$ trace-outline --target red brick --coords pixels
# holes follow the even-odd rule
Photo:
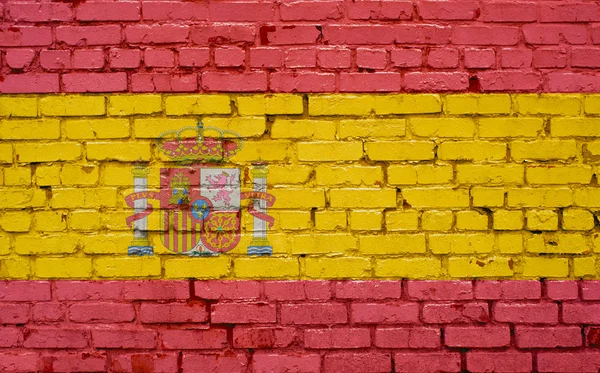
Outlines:
[[[577,347],[582,345],[582,339],[581,328],[573,326],[542,327],[520,326],[516,326],[515,331],[516,345],[520,348],[546,348],[569,347]]]
[[[245,59],[245,53],[244,49],[236,47],[225,47],[221,48],[214,49],[214,55],[215,65],[218,67],[239,67],[244,65]]]
[[[270,89],[274,92],[333,92],[335,89],[335,75],[331,73],[303,72],[275,72],[270,74]]]
[[[255,68],[274,68],[282,66],[283,53],[280,49],[276,48],[260,47],[262,48],[251,48],[249,51],[249,63],[250,67]]]
[[[361,68],[370,69],[384,69],[387,64],[387,51],[384,49],[358,48],[356,50],[356,61],[357,67]]]
[[[207,321],[208,317],[208,314],[205,303],[170,303],[166,304],[162,303],[142,303],[139,310],[139,320],[143,323],[199,323]]]
[[[0,93],[52,93],[59,92],[59,74],[31,73],[26,73],[24,74],[6,75],[3,82],[0,82]],[[27,297],[27,294],[21,294],[22,297]],[[1,297],[1,289],[0,291],[0,299]]]
[[[495,67],[496,58],[494,49],[468,49],[470,48],[464,50],[464,63],[466,68],[480,69],[491,68]]]
[[[94,46],[115,45],[121,43],[121,27],[118,25],[101,25],[97,26],[60,26],[56,27],[56,41],[65,43],[65,44],[73,46]]]
[[[306,299],[305,287],[304,286],[304,281],[265,281],[263,283],[265,295],[268,300],[302,300]]]
[[[109,51],[109,59],[111,68],[117,68],[115,69],[126,68],[139,68],[141,61],[141,51],[138,49],[121,49],[111,48]]]
[[[487,303],[480,302],[478,303],[427,303],[423,305],[422,314],[422,318],[425,323],[474,323],[472,322],[484,323],[489,321],[489,312]]]
[[[210,329],[208,330],[165,330],[161,332],[161,336],[164,348],[169,349],[221,349],[228,346],[226,329]]]
[[[302,373],[321,373],[321,360],[319,355],[306,352],[296,353],[298,354],[287,353],[283,354],[275,353],[264,353],[258,352],[253,355],[253,373],[289,373],[293,372]]]
[[[67,3],[7,3],[7,19],[19,22],[41,22],[62,21],[64,22],[73,20],[73,15],[71,5]]]
[[[401,84],[401,74],[393,72],[379,72],[375,73],[340,73],[340,92],[396,92],[400,90]]]
[[[467,89],[469,85],[468,80],[469,82],[468,74],[457,72],[412,72],[404,75],[404,88],[408,91],[463,91]]]
[[[195,289],[195,296],[204,299],[224,299],[228,300],[232,299],[239,300],[254,300],[259,298],[260,290],[260,283],[256,281],[197,281],[194,283]]]
[[[267,77],[265,72],[259,71],[254,72],[242,73],[216,72],[203,72],[201,79],[203,89],[207,91],[234,92],[263,92],[267,90]]]
[[[273,323],[277,321],[276,310],[276,306],[273,304],[261,303],[252,304],[244,303],[221,303],[211,305],[211,323],[231,323],[235,324],[242,323]]]
[[[209,48],[181,48],[178,50],[179,56],[179,65],[183,67],[203,67],[209,64],[210,58],[210,53]]]
[[[540,73],[525,71],[486,71],[478,74],[480,86],[483,91],[534,91],[539,89],[542,81]]]
[[[198,86],[198,76],[195,74],[189,74],[157,73],[140,73],[131,75],[131,90],[134,92],[193,92],[197,90]]]
[[[306,348],[322,349],[339,348],[363,348],[371,346],[371,341],[370,330],[366,328],[338,328],[334,329],[307,329],[304,333],[304,344]]]
[[[567,50],[563,48],[557,49],[553,49],[539,48],[533,51],[533,66],[537,68],[561,68],[566,66],[567,62]]]
[[[186,300],[190,298],[189,285],[188,281],[181,281],[148,280],[144,281],[120,281],[116,283],[122,283],[123,289],[123,298],[126,300]]]
[[[538,303],[510,303],[498,302],[493,305],[492,313],[493,313],[495,321],[517,323],[558,323],[558,305],[555,303],[542,302]]]
[[[595,25],[591,27],[592,40],[593,44],[600,44],[600,26],[595,26]]]
[[[153,49],[149,48],[144,51],[144,63],[146,67],[175,67],[175,59],[174,52],[168,49]]]
[[[530,353],[511,351],[506,351],[504,352],[466,352],[467,364],[467,370],[474,372],[495,372],[516,373],[520,372],[527,373],[533,370],[532,354]]]
[[[248,359],[246,355],[242,353],[235,353],[227,351],[227,352],[219,354],[207,354],[183,353],[182,360],[182,373],[198,372],[201,366],[201,371],[215,373],[247,373]]]
[[[0,46],[5,47],[37,46],[47,46],[52,44],[52,35],[50,27],[40,26],[30,27],[32,26],[20,26],[14,27],[6,27],[0,28]]]
[[[584,339],[585,345],[591,347],[596,348],[600,348],[600,328],[592,326],[593,327],[585,327],[584,330]]]
[[[594,3],[578,2],[580,3],[572,2],[566,4],[558,2],[545,2],[539,4],[539,18],[540,22],[595,22],[600,21],[600,8],[598,4]]]
[[[510,300],[541,299],[541,285],[540,281],[534,280],[519,280],[493,281],[477,281],[475,284],[475,299],[497,300],[499,299]]]
[[[317,53],[316,49],[312,48],[291,48],[286,51],[284,63],[286,68],[308,68],[316,66]]]
[[[597,372],[600,368],[600,353],[580,351],[576,352],[539,352],[537,356],[537,366],[539,372],[547,372],[552,373],[561,372],[568,373],[591,372]]]
[[[261,45],[286,45],[309,44],[315,44],[323,37],[321,25],[290,25],[280,26],[266,25],[260,27],[259,32]]]
[[[426,20],[472,20],[476,19],[479,13],[479,6],[478,2],[472,1],[462,1],[458,2],[452,1],[426,1],[420,0],[418,4],[419,13],[422,18]]]
[[[433,44],[437,45],[450,43],[452,32],[452,28],[447,26],[419,24],[417,25],[399,25],[395,27],[395,40],[396,44]]]
[[[148,329],[126,329],[121,328],[108,330],[94,329],[92,331],[92,336],[93,346],[97,348],[145,349],[151,348],[155,348],[157,344],[157,335],[156,331]]]
[[[29,301],[45,301],[50,300],[51,296],[50,283],[45,281],[2,281],[0,284],[0,302]]]
[[[339,281],[335,283],[336,299],[356,299],[365,300],[400,299],[402,292],[402,281]]]
[[[573,300],[578,298],[578,281],[567,280],[565,281],[550,281],[546,282],[546,293],[549,298],[555,300]]]
[[[0,324],[23,324],[29,322],[29,304],[5,303],[0,303]]]
[[[123,287],[124,282],[120,281],[102,282],[104,281],[57,281],[54,283],[56,296],[59,301],[70,301],[93,300],[115,300],[122,299]]]
[[[144,1],[142,4],[142,11],[143,19],[146,20],[162,21],[169,20],[181,21],[196,20],[205,21],[208,17],[208,8],[207,3],[187,2],[165,1]]]
[[[302,1],[282,2],[280,5],[280,12],[281,20],[286,21],[315,21],[332,19],[335,20],[342,18],[342,1],[320,1]]]
[[[484,348],[501,347],[509,345],[510,341],[510,330],[508,326],[483,326],[479,327],[475,326],[447,326],[444,331],[445,344],[450,347],[465,347],[472,348],[479,347]]]
[[[42,302],[40,303],[35,303],[33,306],[33,314],[32,319],[37,322],[48,322],[63,321],[65,316],[66,310],[67,305],[63,303],[50,303]]]
[[[99,69],[104,67],[105,60],[104,51],[99,49],[88,49],[84,50],[74,50],[72,58],[72,67],[76,69]]]
[[[439,328],[410,327],[396,328],[383,328],[377,327],[375,334],[375,346],[382,348],[412,348],[416,349],[423,348],[439,348],[441,335]]]
[[[323,32],[324,40],[331,45],[345,45],[349,44],[372,45],[382,45],[392,44],[395,40],[395,35],[393,26],[389,25],[326,25]]]
[[[380,373],[386,373],[391,371],[392,367],[391,356],[389,353],[373,352],[363,352],[359,353],[351,352],[338,352],[334,353],[329,353],[324,356],[322,373],[336,373],[340,372],[349,373],[361,373],[365,372]]]
[[[128,1],[124,1],[122,2],[86,2],[78,5],[76,11],[76,19],[82,21],[135,21],[140,20],[141,6],[140,2]]]
[[[316,280],[312,280],[308,281],[303,281],[307,300],[330,300],[333,296],[332,285],[333,285],[332,281],[328,281],[326,280],[322,281]]]
[[[485,22],[531,22],[537,20],[537,4],[534,2],[525,1],[521,2],[511,1],[485,1],[483,4],[481,14],[481,19]]]
[[[493,45],[516,45],[519,41],[519,28],[510,26],[456,26],[453,28],[452,41],[455,44],[478,45],[482,45],[486,46]]]
[[[585,25],[553,25],[527,24],[522,27],[523,34],[526,43],[535,45],[538,44],[544,45],[557,44],[564,42],[568,44],[583,44],[587,43],[588,33]]]
[[[596,92],[600,91],[600,75],[593,73],[581,73],[559,72],[555,72],[545,75],[546,81],[543,89],[547,92]]]
[[[223,24],[201,25],[192,26],[190,36],[193,43],[199,45],[246,43],[253,42],[255,38],[255,29],[252,25],[229,23],[230,24],[224,23]]]
[[[562,318],[564,323],[569,324],[596,324],[600,323],[600,303],[587,303],[562,303]]]
[[[600,56],[600,49],[596,48],[573,48],[571,52],[571,66],[576,67],[600,67],[600,62],[597,60]]]
[[[139,43],[148,44],[182,43],[187,41],[189,34],[189,26],[185,25],[166,24],[164,25],[130,25],[125,28],[125,40],[131,44],[137,44]]]
[[[317,303],[313,304],[307,303],[303,303],[299,304],[282,304],[280,310],[281,324],[311,325],[324,324],[326,325],[333,324],[347,323],[348,319],[346,306],[342,304],[334,304],[330,303],[322,304]]]
[[[70,69],[72,68],[71,61],[71,54],[69,50],[41,50],[39,56],[40,66],[47,70],[55,70]]]
[[[407,284],[408,297],[420,300],[469,300],[473,298],[472,283],[469,281],[413,281],[409,280]]]
[[[318,66],[327,69],[345,69],[351,67],[352,61],[352,53],[350,49],[342,48],[330,48],[326,49],[320,49],[317,54],[317,62]]]
[[[210,20],[218,22],[249,22],[272,21],[274,18],[274,5],[268,2],[260,3],[245,1],[234,2],[222,1],[209,4]]]
[[[237,348],[285,348],[293,344],[297,336],[296,328],[286,327],[244,327],[236,326],[233,330],[233,345]]]
[[[55,372],[97,372],[104,371],[107,363],[107,355],[103,352],[87,352],[83,353],[59,353],[44,355],[42,359],[44,366],[44,371]]]
[[[167,373],[176,372],[178,369],[177,354],[173,353],[169,354],[163,353],[152,354],[148,353],[138,353],[134,354],[113,355],[111,358],[113,371],[117,373],[132,373],[142,371],[145,369],[154,373]]]
[[[531,67],[533,55],[532,51],[528,49],[501,49],[501,68],[526,68]]]
[[[413,6],[411,2],[407,1],[391,1],[369,0],[365,0],[361,1],[346,2],[346,7],[349,19],[358,20],[380,19],[381,20],[408,20],[412,18],[413,12]]]
[[[20,329],[13,327],[0,327],[0,347],[6,347],[4,348],[13,347],[18,347],[22,345],[23,339],[23,333]],[[34,346],[28,346],[31,347],[36,347]]]
[[[65,92],[76,92],[80,93],[87,92],[119,92],[127,90],[127,75],[123,72],[117,72],[113,73],[70,73],[62,75],[62,81]]]
[[[82,348],[87,347],[88,341],[84,331],[80,330],[58,329],[29,329],[26,334],[23,344],[24,348]]]
[[[23,69],[29,66],[32,62],[36,55],[36,51],[31,49],[7,49],[6,52],[5,59],[6,63],[10,68],[15,69]]]
[[[600,300],[600,281],[586,280],[588,281],[581,281],[581,295],[583,300]]]
[[[419,322],[419,303],[354,303],[351,306],[352,322],[357,323],[397,324],[398,323],[415,323]]]
[[[447,372],[461,372],[461,360],[460,353],[442,352],[433,352],[431,353],[396,353],[394,356],[395,368],[395,372],[402,373],[412,373],[416,372],[427,373],[434,373],[442,371]]]
[[[422,50],[418,49],[392,49],[391,54],[391,62],[394,67],[419,67],[423,64],[422,57]]]
[[[38,363],[39,358],[37,353],[25,352],[0,352],[0,371],[5,372],[31,372],[40,370]]]
[[[449,48],[439,48],[437,49],[433,49],[429,52],[427,60],[429,66],[433,68],[457,68],[459,61],[459,53],[457,49]]]

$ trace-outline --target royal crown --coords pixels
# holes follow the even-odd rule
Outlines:
[[[160,150],[173,161],[186,162],[197,162],[206,163],[223,162],[233,156],[240,151],[243,145],[243,138],[238,134],[229,130],[223,130],[212,127],[204,127],[203,123],[199,120],[196,127],[186,127],[176,131],[175,130],[165,132],[159,136],[158,145]],[[211,136],[205,136],[205,133],[215,134]]]

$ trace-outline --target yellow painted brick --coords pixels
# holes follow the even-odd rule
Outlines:
[[[53,186],[60,185],[60,178],[61,166],[57,165],[48,166],[38,165],[35,170],[35,184],[39,186]]]
[[[92,260],[88,258],[37,258],[35,264],[35,274],[40,278],[54,279],[73,278],[77,278],[86,279],[91,277],[92,273]]]
[[[130,135],[130,125],[128,119],[102,118],[104,119],[81,119],[65,120],[63,125],[64,127],[66,138],[71,139],[105,139],[128,138]]]
[[[366,189],[330,189],[329,196],[330,206],[336,208],[375,208],[396,207],[396,189]]]
[[[595,141],[597,142],[589,142],[585,144],[586,148],[586,151],[584,153],[585,156],[587,152],[587,155],[592,156],[600,156],[600,141]]]
[[[161,265],[160,258],[150,257],[102,257],[95,259],[94,268],[98,277],[109,278],[148,277],[156,277],[161,275]]]
[[[0,255],[6,255],[10,254],[11,248],[12,247],[11,242],[10,236],[6,234],[0,234]]]
[[[347,215],[345,211],[333,211],[325,210],[323,211],[316,211],[315,216],[315,225],[316,229],[323,230],[331,230],[342,229],[346,228],[347,224]]]
[[[37,97],[26,97],[18,96],[16,97],[4,96],[0,98],[0,116],[5,117],[36,117],[38,112]]]
[[[405,278],[414,279],[437,278],[441,275],[441,260],[434,258],[396,258],[394,259],[377,259],[375,266],[375,276],[385,278]]]
[[[524,263],[523,276],[528,277],[567,277],[569,271],[567,258],[555,258],[533,257],[527,257],[523,259]]]
[[[356,238],[349,234],[297,234],[291,237],[291,251],[293,255],[306,254],[342,254],[357,248]]]
[[[301,142],[297,143],[298,157],[299,161],[349,161],[358,160],[363,157],[363,144],[359,141],[352,141],[348,142]]]
[[[385,213],[386,223],[386,227],[387,231],[418,231],[418,223],[419,215],[417,211],[411,210],[405,211],[388,211]]]
[[[584,109],[586,114],[600,114],[600,95],[595,94],[593,95],[587,95],[584,99]]]
[[[442,117],[438,118],[410,118],[409,122],[412,134],[421,137],[434,138],[441,137],[464,138],[472,138],[475,132],[475,123],[473,119],[469,118],[451,118]]]
[[[131,215],[131,210],[127,211],[106,211],[100,214],[101,227],[107,229],[111,231],[129,231],[131,230],[126,223],[126,219]]]
[[[12,145],[8,144],[0,144],[0,164],[3,163],[12,163],[13,157],[13,150]]]
[[[103,185],[112,186],[133,186],[134,178],[132,174],[133,166],[130,164],[114,163],[112,164],[104,164],[101,174],[101,181]],[[153,188],[160,188],[160,169],[151,167],[148,176],[148,187]]]
[[[551,135],[554,137],[600,137],[600,125],[596,118],[587,118],[577,117],[575,118],[553,118],[551,122]]]
[[[522,230],[524,223],[524,219],[523,212],[519,210],[504,210],[500,209],[493,212],[493,230]]]
[[[18,162],[23,162],[27,163],[36,162],[71,161],[80,158],[82,149],[81,144],[77,143],[62,142],[58,143],[52,143],[42,144],[38,143],[18,144],[15,145],[15,151]]]
[[[456,142],[452,141],[447,141],[440,144],[438,148],[438,157],[442,160],[460,160],[485,161],[504,160],[506,157],[506,144],[502,143],[479,141],[460,141]]]
[[[574,190],[574,201],[577,206],[586,207],[600,207],[600,188],[590,187],[580,188]]]
[[[293,189],[288,188],[284,189],[273,189],[268,191],[275,196],[276,200],[277,208],[281,209],[292,208],[321,208],[325,206],[325,192],[321,189]]]
[[[320,120],[298,119],[289,120],[291,119],[276,118],[271,128],[271,138],[278,139],[282,138],[297,139],[333,140],[335,139],[336,129],[336,123],[332,121]]]
[[[463,254],[490,253],[494,248],[494,234],[478,234],[431,234],[429,237],[429,247],[432,253],[437,254]]]
[[[566,230],[580,230],[585,231],[593,229],[595,224],[594,221],[594,215],[590,211],[581,209],[573,208],[564,209],[562,215],[562,228]]]
[[[112,234],[100,233],[100,234],[81,236],[81,244],[83,248],[83,252],[86,254],[123,254],[123,249],[129,246],[133,238],[131,234]],[[72,219],[70,219],[70,224],[72,224]]]
[[[558,229],[558,215],[555,211],[549,210],[527,210],[525,215],[527,220],[527,229],[535,231],[553,231]]]
[[[479,165],[467,164],[459,164],[456,166],[457,174],[457,180],[459,184],[500,184],[504,185],[509,184],[524,184],[524,166],[520,165],[508,164]]]
[[[519,233],[504,233],[497,235],[497,242],[498,248],[500,253],[505,254],[519,254],[523,252],[523,236]]]
[[[44,190],[36,189],[2,189],[0,192],[0,209],[18,209],[30,207],[44,207],[46,200],[46,193]]]
[[[56,232],[65,230],[67,225],[67,215],[65,212],[53,210],[48,211],[43,211],[35,212],[34,216],[35,222],[35,226],[38,231],[47,232]]]
[[[478,119],[479,125],[479,136],[482,138],[504,138],[527,137],[534,138],[543,133],[544,127],[544,120],[540,118],[502,117],[497,118],[482,118]]]
[[[350,226],[352,230],[361,230],[376,231],[381,229],[382,219],[382,212],[374,210],[355,210],[353,209],[350,213]]]
[[[563,207],[570,206],[573,202],[573,194],[571,190],[567,188],[522,188],[518,189],[508,189],[508,207]]]
[[[375,96],[371,95],[337,95],[310,95],[308,99],[309,101],[309,116],[336,115],[352,115],[365,116],[371,113],[373,110],[375,102]]]
[[[279,224],[281,229],[288,230],[296,230],[309,229],[311,226],[311,215],[310,211],[279,211]]]
[[[110,207],[116,206],[116,200],[117,192],[116,188],[57,188],[53,190],[51,202],[52,207],[56,209],[61,208],[87,208]]]
[[[489,221],[487,214],[476,211],[460,211],[456,213],[456,228],[459,230],[487,230]]]
[[[179,137],[184,138],[190,137],[197,138],[197,119],[189,118],[184,119],[164,118],[147,117],[145,118],[135,119],[133,122],[133,132],[136,138],[147,138],[154,139],[158,138],[163,134],[170,131],[176,132],[188,127],[192,128],[181,132]]]
[[[505,192],[504,188],[494,187],[489,188],[487,187],[473,187],[470,192],[473,202],[473,207],[502,207],[504,204],[504,196]]]
[[[167,96],[165,100],[166,115],[178,115],[201,114],[231,114],[231,108],[230,97],[226,95],[212,95],[201,94],[197,95],[181,95]]]
[[[452,166],[448,165],[389,165],[387,171],[388,183],[394,185],[427,184],[443,184],[450,183],[453,178],[453,171]]]
[[[56,139],[60,138],[60,121],[57,119],[26,119],[24,120],[4,120],[0,121],[0,139],[5,140],[21,140],[44,139]]]
[[[85,165],[81,166],[79,165],[67,164],[62,167],[61,174],[61,183],[64,185],[93,185],[98,183],[99,174],[98,167],[93,165]]]
[[[182,258],[166,259],[164,263],[165,273],[164,277],[172,279],[187,279],[191,278],[200,279],[217,279],[228,275],[231,265],[231,259],[226,256],[219,256],[215,257],[206,257],[199,261],[195,258]]]
[[[26,186],[31,185],[32,176],[30,167],[14,167],[10,168],[4,168],[4,184],[7,186]]]
[[[513,275],[513,259],[497,257],[490,258],[483,259],[473,258],[448,258],[448,272],[450,276],[454,278],[473,277],[509,277]]]
[[[303,106],[303,100],[301,95],[282,94],[268,95],[263,95],[255,94],[248,96],[238,96],[236,99],[237,108],[240,115],[262,115],[266,114],[270,115],[283,114],[302,114],[304,109]]]
[[[115,116],[124,116],[138,114],[153,114],[162,112],[162,100],[161,95],[141,94],[132,94],[128,95],[110,95],[108,103],[108,114]]]
[[[365,142],[365,150],[369,159],[375,161],[391,161],[414,160],[432,160],[434,157],[434,150],[435,144],[431,141],[380,141],[376,142]]]
[[[586,254],[590,252],[590,247],[589,247],[585,237],[580,234],[564,233],[547,233],[540,235],[535,235],[526,240],[526,244],[527,252],[533,253],[556,254]]]
[[[404,137],[406,130],[406,120],[397,118],[391,119],[369,119],[359,118],[361,119],[341,120],[339,122],[339,126],[337,131],[337,135],[340,139],[357,138],[379,139]]]
[[[435,94],[388,94],[375,96],[375,111],[377,115],[398,114],[436,113],[440,113],[442,110],[442,103],[439,95]]]
[[[286,279],[293,278],[297,278],[299,275],[299,264],[297,258],[234,258],[234,274],[236,278],[250,278],[255,279],[278,278]]]
[[[40,101],[41,114],[45,116],[99,116],[106,114],[105,96],[83,96],[69,95],[65,96],[59,95],[49,95],[41,98]]]
[[[206,128],[204,132],[206,136],[211,136],[218,137],[221,135],[214,131],[211,131],[208,127],[216,128],[223,131],[223,137],[228,138],[236,137],[239,135],[244,138],[255,137],[261,137],[266,131],[266,117],[243,117],[219,118],[203,117],[203,123]]]
[[[388,234],[386,235],[372,235],[360,236],[359,241],[359,251],[363,254],[386,255],[405,253],[425,253],[426,249],[425,234]]]
[[[310,166],[302,165],[269,165],[267,181],[269,185],[288,184],[305,184],[308,180],[312,169]]]
[[[406,188],[402,189],[402,195],[406,203],[417,208],[426,208],[431,207],[436,208],[469,207],[469,191],[466,189],[435,188]]]
[[[597,274],[596,265],[596,261],[594,257],[584,257],[582,258],[573,258],[573,264],[574,276],[577,277],[593,276],[595,278]]]
[[[73,211],[69,217],[69,225],[71,229],[78,231],[96,231],[100,229],[100,216],[98,211],[92,210],[86,211]]]
[[[321,258],[306,258],[305,265],[305,275],[310,278],[323,279],[340,279],[345,278],[350,279],[363,278],[367,278],[371,277],[371,264],[368,258],[351,257],[329,258]]]
[[[528,166],[526,170],[526,179],[529,184],[589,184],[593,174],[593,170],[592,166],[584,165],[569,165],[565,166],[561,165],[555,166],[533,165],[535,166]]]
[[[30,230],[32,218],[32,214],[28,211],[9,211],[3,213],[0,217],[0,225],[4,231],[9,232],[27,232]]]
[[[422,229],[430,231],[442,231],[451,230],[453,223],[453,215],[451,211],[424,211],[421,218],[422,222]]]
[[[527,142],[523,141],[514,141],[510,143],[512,159],[518,162],[529,160],[567,160],[576,156],[577,154],[577,146],[575,140],[542,140],[538,141],[531,141]]]
[[[511,98],[509,94],[457,94],[446,96],[445,112],[452,115],[469,114],[510,114],[511,110]]]
[[[322,165],[316,166],[316,176],[315,180],[317,185],[363,185],[368,186],[381,185],[383,181],[383,174],[381,166],[370,166],[348,165],[344,166]]]
[[[577,95],[555,94],[551,94],[537,95],[530,94],[526,95],[516,95],[517,112],[521,114],[545,114],[571,116],[579,115],[581,110],[581,96]]]
[[[29,277],[31,271],[30,266],[30,259],[21,257],[12,257],[0,260],[0,278],[7,279],[25,279]]]
[[[87,160],[113,160],[130,162],[140,160],[150,160],[151,156],[150,143],[146,142],[88,142],[86,146],[87,150]]]
[[[237,162],[253,162],[258,160],[267,161],[282,161],[287,158],[288,150],[290,143],[287,141],[281,141],[272,140],[268,141],[245,141],[243,147],[231,160]]]
[[[44,236],[20,235],[15,237],[14,251],[18,254],[23,255],[39,255],[62,254],[73,254],[77,249],[79,240],[77,235],[58,235]]]

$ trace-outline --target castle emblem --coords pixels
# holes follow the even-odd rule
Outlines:
[[[148,235],[148,215],[159,214],[160,228],[160,243],[172,252],[190,255],[217,255],[234,249],[240,243],[241,225],[241,201],[247,199],[249,203],[248,211],[253,217],[252,240],[247,249],[248,255],[271,255],[272,249],[267,237],[267,231],[275,222],[266,212],[276,202],[274,196],[267,193],[267,164],[255,161],[251,170],[253,191],[241,192],[240,168],[224,167],[227,160],[241,150],[243,143],[242,137],[233,132],[203,126],[201,121],[195,128],[187,127],[177,131],[164,132],[159,138],[158,149],[177,166],[160,169],[160,191],[148,191],[148,164],[136,163],[132,171],[134,182],[134,192],[126,197],[126,203],[135,211],[126,221],[133,230],[133,240],[129,248],[129,255],[153,255],[154,251]],[[204,137],[205,131],[218,134],[216,137]],[[186,137],[182,134],[196,133],[194,137]],[[154,208],[157,200],[159,209]]]

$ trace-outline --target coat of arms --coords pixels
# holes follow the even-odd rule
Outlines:
[[[133,230],[134,238],[129,248],[129,255],[153,255],[154,249],[148,237],[148,216],[153,213],[159,213],[160,229],[160,242],[170,251],[190,255],[215,255],[235,249],[240,240],[241,224],[241,199],[251,200],[248,209],[254,220],[252,229],[253,239],[247,249],[249,255],[271,255],[272,249],[267,238],[267,229],[273,225],[274,219],[267,214],[267,208],[272,206],[275,198],[266,191],[267,165],[261,162],[252,163],[253,191],[241,192],[240,168],[224,167],[227,160],[241,150],[244,142],[240,136],[230,131],[224,131],[214,128],[205,128],[200,121],[196,128],[187,127],[177,131],[164,132],[160,137],[158,145],[160,151],[176,163],[176,167],[160,168],[160,191],[148,191],[148,164],[136,163],[132,171],[134,179],[134,192],[126,197],[127,205],[134,209],[134,214],[126,220]],[[219,136],[204,137],[205,130]],[[186,137],[182,134],[195,132],[195,137]],[[156,203],[150,203],[151,199],[158,202],[159,209],[155,208]]]

